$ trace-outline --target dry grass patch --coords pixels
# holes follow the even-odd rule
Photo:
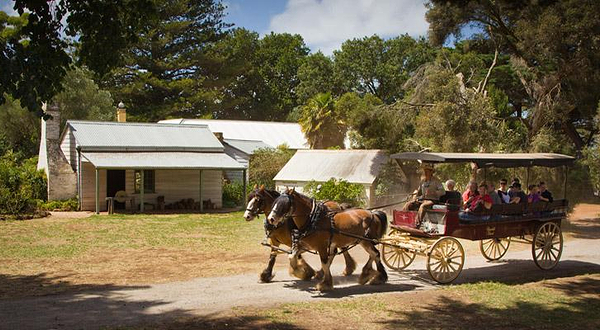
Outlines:
[[[247,223],[242,218],[242,214],[238,212],[227,214],[142,215],[93,216],[85,219],[55,217],[30,221],[0,221],[0,298],[61,292],[75,288],[87,288],[106,285],[133,285],[174,281],[207,276],[222,276],[259,271],[264,265],[267,253],[259,244],[264,235],[261,221]]]

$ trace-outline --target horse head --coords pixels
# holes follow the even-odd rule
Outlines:
[[[271,211],[271,208],[275,199],[279,196],[278,192],[265,189],[264,184],[259,187],[255,186],[253,191],[249,193],[248,198],[248,203],[246,209],[244,213],[244,219],[249,222],[262,213],[267,214]]]
[[[293,189],[288,189],[274,201],[272,209],[267,218],[267,221],[272,225],[277,226],[286,219],[284,218],[302,215],[301,212],[306,212],[307,215],[310,211],[312,202],[310,198],[297,192]],[[304,210],[308,208],[307,212]]]

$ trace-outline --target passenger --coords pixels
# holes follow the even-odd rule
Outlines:
[[[485,209],[487,210],[491,209],[493,202],[490,196],[487,191],[489,189],[485,183],[481,183],[478,188],[478,192],[479,194],[474,197],[469,208],[467,208],[467,212],[475,212],[482,211]]]
[[[512,187],[516,185],[514,184],[519,184],[520,186],[520,180],[518,178],[514,178],[512,182],[511,181],[511,186],[509,187]],[[509,189],[509,195],[511,199],[516,196],[514,194],[513,192],[515,191],[513,189]]]
[[[488,188],[488,193],[490,196],[493,202],[493,204],[502,204],[503,202],[501,198],[495,188],[494,184],[492,183],[491,182]]]
[[[540,195],[538,190],[538,186],[534,184],[528,186],[529,195],[528,196],[528,203],[536,203],[540,201]]]
[[[444,195],[440,197],[440,203],[455,205],[461,205],[462,203],[461,199],[461,195],[458,191],[454,191],[456,184],[454,180],[447,180],[446,183],[446,190]]]
[[[514,183],[511,187],[508,193],[512,196],[511,197],[510,203],[515,204],[523,203],[527,203],[528,199],[526,194],[522,191],[521,190],[521,184],[519,183]]]
[[[503,203],[508,204],[510,201],[510,197],[508,192],[507,179],[501,179],[500,182],[500,189],[498,189],[497,194],[500,196]]]
[[[539,184],[540,200],[542,201],[549,202],[553,202],[553,197],[551,192],[547,190],[546,185],[544,181],[541,181]]]
[[[413,210],[418,207],[417,222],[417,227],[423,218],[426,209],[431,209],[434,204],[439,201],[440,197],[445,193],[444,189],[440,181],[432,175],[435,172],[433,163],[422,163],[421,167],[423,171],[423,175],[419,187],[415,192],[415,195],[413,199],[405,204],[403,209],[404,211]]]
[[[475,181],[471,181],[467,190],[462,194],[463,204],[464,208],[467,209],[469,208],[473,200],[479,193],[478,194],[477,184]]]

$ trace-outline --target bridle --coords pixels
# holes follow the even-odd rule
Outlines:
[[[265,214],[264,209],[263,211],[265,201],[263,197],[262,199],[260,195],[257,191],[254,197],[252,198],[256,200],[256,201],[254,205],[253,204],[254,209],[246,208],[247,212],[254,217],[258,217],[261,214]],[[272,200],[276,200],[275,199],[271,194],[269,191],[265,190],[263,192],[269,196]]]

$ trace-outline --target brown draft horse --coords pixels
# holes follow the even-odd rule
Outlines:
[[[387,282],[387,273],[381,262],[380,254],[374,242],[344,235],[343,233],[374,239],[382,238],[387,230],[387,217],[384,212],[378,211],[373,212],[362,209],[350,209],[337,212],[332,217],[324,212],[315,218],[314,228],[310,223],[314,204],[312,199],[290,189],[278,197],[273,204],[273,208],[267,219],[270,224],[276,225],[283,221],[287,216],[291,216],[297,227],[302,231],[308,230],[308,234],[301,239],[300,243],[304,248],[317,251],[320,257],[324,274],[322,281],[315,287],[320,291],[333,290],[333,282],[330,270],[331,264],[336,254],[337,249],[344,249],[357,244],[361,245],[369,255],[369,259],[363,268],[358,283],[363,284],[381,284]],[[372,261],[376,261],[377,271],[372,268]]]
[[[273,269],[278,253],[277,249],[281,244],[292,247],[292,231],[294,228],[294,222],[288,219],[285,219],[278,227],[266,223],[265,226],[268,242],[272,247],[268,264],[266,268],[261,272],[260,277],[261,282],[270,282],[274,276]],[[262,185],[259,189],[255,186],[253,191],[248,196],[248,204],[244,216],[245,221],[251,221],[262,213],[268,215],[271,211],[273,203],[280,193],[273,190],[268,190]],[[316,274],[314,270],[302,257],[301,252],[300,254],[291,256],[290,268],[289,270],[290,274],[303,280],[309,280],[314,277],[320,278],[324,275],[322,269]],[[346,263],[346,267],[343,273],[346,276],[351,275],[356,268],[356,263],[347,250],[343,253]],[[330,201],[324,204],[332,210],[337,211],[341,210],[340,204]]]

